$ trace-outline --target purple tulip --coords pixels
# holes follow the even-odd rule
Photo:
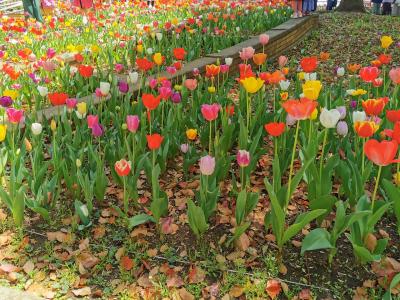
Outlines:
[[[140,120],[138,116],[136,115],[128,115],[126,118],[127,129],[131,132],[134,133],[137,131],[140,123]]]
[[[171,101],[176,104],[180,103],[182,99],[180,93],[178,92],[174,92],[171,97]]]
[[[212,157],[208,155],[203,157],[202,157],[199,162],[200,171],[202,175],[204,175],[208,176],[213,174],[215,167],[215,158]]]
[[[129,86],[127,82],[123,81],[119,81],[118,83],[118,87],[120,92],[125,94],[126,93],[129,91]]]
[[[356,109],[357,106],[357,102],[354,100],[353,99],[350,103],[350,107],[353,109]]]
[[[339,111],[340,115],[340,120],[341,120],[345,119],[346,115],[346,107],[344,106],[340,106],[336,108]]]
[[[51,59],[52,58],[55,56],[56,52],[53,48],[50,48],[48,49],[46,54],[47,58]]]
[[[39,83],[41,79],[41,78],[34,73],[30,73],[29,76],[35,84]]]
[[[338,135],[342,136],[346,136],[348,133],[348,126],[346,122],[344,121],[339,121],[337,124],[337,131]]]
[[[189,149],[189,145],[187,144],[181,144],[180,149],[182,152],[183,153],[187,153]]]
[[[11,97],[7,96],[4,96],[0,97],[0,106],[5,107],[3,108],[9,107],[11,106],[13,102]]]
[[[92,135],[95,137],[101,137],[103,134],[104,130],[102,125],[98,123],[95,123],[91,129],[92,129]]]

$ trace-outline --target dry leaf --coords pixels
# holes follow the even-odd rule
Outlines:
[[[178,292],[179,292],[179,297],[180,295],[181,300],[195,300],[195,297],[184,288],[180,288]]]
[[[99,259],[89,252],[87,251],[85,251],[78,255],[76,259],[77,259],[78,263],[81,264],[84,268],[89,269],[99,263]]]
[[[237,249],[241,251],[245,251],[249,248],[250,244],[250,240],[246,233],[244,233],[236,240],[235,241],[235,245]]]
[[[275,279],[272,279],[267,281],[266,291],[271,298],[274,299],[281,291],[281,285],[279,281]]]
[[[121,256],[120,264],[123,269],[127,271],[131,270],[132,269],[134,265],[134,261],[130,258],[127,256],[123,256],[122,258]]]
[[[199,267],[194,266],[189,269],[188,279],[190,284],[203,282],[205,278],[206,275],[204,271]]]
[[[91,295],[91,288],[89,287],[83,287],[83,288],[72,290],[72,292],[75,296],[79,297],[80,296],[87,296]]]
[[[234,285],[230,291],[229,290],[229,295],[233,297],[240,297],[243,293],[244,292],[242,287],[237,285],[235,285],[235,287]]]
[[[374,234],[370,233],[365,237],[364,242],[364,243],[367,249],[371,252],[373,252],[377,244],[377,239]]]
[[[24,272],[28,274],[32,272],[34,269],[34,263],[30,260],[28,260],[24,265],[22,268],[23,268]]]
[[[93,229],[93,235],[94,239],[99,239],[103,237],[104,237],[106,230],[107,229],[103,226],[98,226]]]

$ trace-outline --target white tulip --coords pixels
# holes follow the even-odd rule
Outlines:
[[[85,26],[88,22],[88,20],[86,16],[83,16],[82,21],[82,22]]]
[[[229,57],[225,58],[225,64],[229,66],[231,66],[233,62],[233,58]]]
[[[304,76],[305,81],[307,81],[316,80],[317,78],[317,73],[313,72],[315,73],[305,73]]]
[[[70,74],[73,76],[78,70],[79,69],[75,66],[71,66],[70,69]]]
[[[348,89],[350,90],[346,90],[346,94],[348,95],[352,95],[355,91],[354,89]]]
[[[33,135],[40,135],[42,131],[42,125],[39,123],[32,123],[31,126],[31,130]]]
[[[128,79],[131,83],[136,84],[138,81],[138,76],[139,76],[138,72],[129,72],[128,75]]]
[[[288,89],[290,85],[290,81],[288,80],[282,80],[279,82],[280,88],[280,89],[284,91],[288,90]]]
[[[353,123],[355,123],[361,121],[361,122],[366,120],[366,113],[363,111],[354,111],[352,115],[353,119]]]
[[[148,48],[147,47],[146,52],[148,55],[152,55],[153,53],[153,49],[152,48]]]
[[[239,32],[240,32],[240,27],[236,27],[236,31]]]
[[[110,90],[110,83],[108,82],[100,82],[100,90],[103,96],[104,95],[108,95]]]
[[[40,95],[40,96],[44,97],[47,96],[48,92],[48,88],[43,86],[38,86],[37,89]]]
[[[336,72],[338,77],[340,77],[344,76],[345,72],[345,69],[343,67],[339,67],[338,69],[337,67],[337,72]]]
[[[82,205],[81,204],[80,209],[84,215],[84,216],[88,217],[89,216],[89,212],[87,207],[84,203],[84,205]]]
[[[160,41],[162,40],[163,36],[163,34],[159,32],[157,32],[156,35],[157,40]]]
[[[323,108],[320,115],[320,121],[322,125],[326,128],[334,128],[338,122],[340,118],[340,112],[336,109],[326,110],[328,109]]]

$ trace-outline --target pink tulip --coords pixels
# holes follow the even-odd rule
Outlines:
[[[202,175],[204,175],[208,176],[213,174],[215,167],[215,158],[212,157],[208,155],[203,157],[202,157],[199,162],[200,171]]]
[[[248,60],[252,58],[255,52],[255,49],[252,47],[245,47],[247,48],[243,48],[242,51],[239,52],[240,56],[241,59],[244,60]]]
[[[224,64],[220,66],[220,72],[223,74],[229,72],[229,67],[230,69],[229,65]]]
[[[189,149],[189,145],[187,144],[181,144],[180,149],[182,153],[187,153]]]
[[[218,117],[218,113],[220,109],[220,105],[215,103],[211,105],[207,104],[203,104],[201,107],[201,111],[204,118],[205,119],[208,121],[212,121],[216,119]]]
[[[172,88],[172,84],[171,81],[164,79],[161,83],[162,87],[165,87]]]
[[[95,123],[91,129],[92,129],[92,135],[95,137],[99,137],[103,135],[104,130],[102,125],[98,123]]]
[[[54,62],[50,61],[44,61],[42,65],[43,69],[47,71],[52,72],[57,68],[57,66]]]
[[[245,167],[249,165],[250,161],[250,153],[248,151],[244,150],[238,150],[236,158],[237,158],[237,161],[240,167]]]
[[[259,41],[264,47],[267,43],[268,44],[270,38],[268,34],[261,34],[259,37]]]
[[[94,125],[99,123],[99,119],[97,115],[88,115],[87,118],[88,128],[92,128],[91,129],[95,126]]]
[[[55,56],[56,52],[53,48],[48,48],[47,52],[46,53],[47,58],[51,59],[52,58]]]
[[[66,105],[69,110],[73,110],[76,107],[77,103],[77,99],[73,98],[68,98],[66,101]]]
[[[166,100],[170,98],[172,94],[172,91],[170,87],[165,87],[163,86],[159,88],[158,91],[161,97],[161,99]]]
[[[166,69],[167,72],[172,75],[175,74],[177,70],[176,69],[174,66],[167,66]]]
[[[279,67],[281,67],[281,68],[285,66],[287,64],[288,60],[289,59],[285,56],[279,56],[278,61]]]
[[[149,80],[149,84],[150,88],[155,89],[158,83],[156,79],[152,78],[150,79]]]
[[[195,79],[186,79],[184,83],[185,86],[188,90],[193,91],[197,88],[197,80]]]
[[[140,122],[140,120],[138,116],[136,115],[128,115],[126,118],[126,122],[128,130],[133,133],[135,133],[138,129]]]
[[[394,68],[390,70],[389,75],[390,78],[394,84],[400,84],[400,67],[396,67],[398,68]]]
[[[22,123],[24,119],[24,112],[22,109],[20,110],[13,108],[7,108],[6,112],[9,122],[12,122],[10,123],[15,124]]]

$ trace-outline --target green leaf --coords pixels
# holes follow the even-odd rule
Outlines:
[[[393,183],[386,179],[383,179],[383,186],[390,200],[393,204],[393,208],[395,216],[396,216],[397,222],[398,231],[400,232],[400,189],[396,187]]]
[[[308,224],[319,216],[325,213],[327,211],[324,209],[319,209],[305,213],[302,214],[297,217],[295,223],[288,227],[286,231],[284,232],[282,241],[282,245],[284,244],[297,234],[304,226]]]
[[[305,251],[310,251],[314,250],[323,249],[334,248],[334,247],[330,242],[330,234],[326,229],[322,228],[318,228],[313,230],[308,234],[306,235],[302,242],[301,255],[303,255]]]
[[[155,221],[153,217],[149,215],[145,214],[138,214],[140,215],[136,215],[128,219],[128,226],[129,230],[139,225],[149,222],[153,222]]]
[[[393,277],[393,278],[387,291],[384,295],[382,299],[383,300],[392,300],[391,291],[394,288],[400,283],[400,272]]]
[[[195,205],[193,201],[189,199],[188,202],[188,215],[189,225],[192,230],[197,237],[200,237],[203,233],[207,231],[208,227],[205,216],[203,210],[199,207]]]
[[[245,189],[243,189],[238,195],[236,202],[236,206],[235,213],[236,221],[237,225],[241,225],[245,217],[246,213],[246,202],[247,194]]]

